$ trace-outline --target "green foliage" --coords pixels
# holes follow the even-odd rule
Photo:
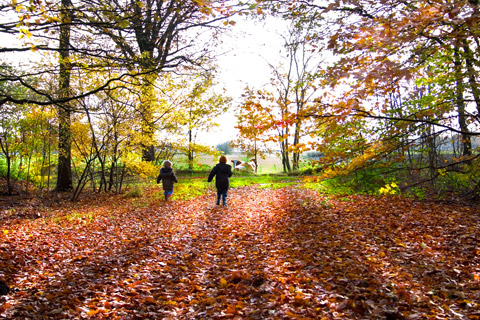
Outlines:
[[[226,154],[230,154],[232,150],[231,145],[229,141],[228,141],[217,145],[216,148],[217,150],[222,152],[222,153],[226,155]]]
[[[19,172],[19,165],[18,161],[12,161],[11,166],[10,178],[13,180],[27,180],[27,172],[23,170]],[[4,157],[0,157],[0,177],[6,178],[7,174],[7,165],[6,160]],[[30,175],[30,180],[32,180],[32,178]],[[32,174],[32,172],[29,173]]]
[[[291,186],[295,184],[295,182],[280,182],[278,183],[262,184],[258,187],[261,189],[269,189],[274,190],[283,188]]]
[[[411,187],[413,188],[409,188],[405,194],[408,197],[412,197],[420,200],[424,200],[426,198],[427,194],[426,190],[425,188],[415,187]]]
[[[125,194],[126,199],[127,198],[138,198],[142,197],[143,193],[143,191],[141,187],[137,186],[130,190]]]
[[[351,175],[348,180],[348,184],[355,190],[363,194],[376,194],[380,188],[384,187],[386,183],[385,178],[382,173],[380,169],[376,168],[364,168],[359,170],[358,170]]]
[[[375,195],[388,195],[400,193],[400,189],[397,183],[398,178],[391,174],[386,174],[383,168],[368,167],[357,170],[348,175],[325,179],[320,182],[309,182],[304,186],[309,189],[314,189],[326,194],[341,195],[366,194]]]
[[[304,161],[300,161],[298,170],[292,171],[287,173],[288,175],[293,176],[306,176],[313,175],[321,171],[320,167],[318,166],[318,162],[317,162],[310,160],[302,160]]]
[[[316,173],[320,171],[319,167],[317,162],[310,160],[306,160],[308,161],[301,161],[299,171],[300,175],[311,175]]]
[[[7,175],[7,165],[6,161],[4,157],[1,157],[0,160],[0,177],[1,177],[5,178]],[[12,170],[10,174],[12,179],[17,180],[18,180],[18,173],[16,170]]]
[[[385,186],[385,181],[383,176],[379,170],[374,168],[365,168],[345,176],[339,176],[328,179],[325,179],[319,182],[308,182],[303,186],[308,189],[313,189],[326,194],[341,195],[351,195],[359,193],[362,194],[377,194],[379,189]]]
[[[175,184],[174,193],[172,199],[177,200],[188,200],[204,194],[209,190],[213,190],[213,186],[207,182],[206,176],[205,178],[193,178],[179,179],[179,183]]]
[[[465,166],[464,168],[465,172],[457,172],[439,171],[440,174],[436,182],[436,186],[439,193],[444,194],[448,194],[453,193],[463,195],[468,195],[475,196],[472,192],[477,192],[476,197],[478,194],[478,188],[472,187],[472,181],[480,181],[480,172],[473,166]]]
[[[195,163],[194,162],[193,167],[191,170],[188,163],[185,163],[181,162],[183,163],[177,163],[175,166],[174,170],[178,178],[179,177],[186,176],[191,177],[195,177],[208,176],[212,168],[211,166],[203,164]]]
[[[325,194],[336,195],[351,195],[356,193],[354,189],[350,186],[344,183],[344,179],[340,178],[333,178],[331,179],[324,180],[320,182],[308,182],[303,184],[302,187],[307,189],[311,189]]]

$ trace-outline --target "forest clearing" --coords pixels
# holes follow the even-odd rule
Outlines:
[[[123,195],[85,194],[76,204],[62,198],[42,206],[37,198],[21,201],[22,206],[2,207],[0,240],[1,270],[11,289],[9,294],[0,298],[0,319],[37,319],[480,319],[480,215],[478,207],[430,201],[421,201],[395,196],[330,196],[295,185],[276,189],[247,186],[230,190],[228,208],[214,205],[215,194],[210,191],[194,199],[165,201],[156,198],[158,188],[152,187],[140,198],[127,198]]]

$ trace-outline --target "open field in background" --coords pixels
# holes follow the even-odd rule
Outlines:
[[[259,166],[258,169],[258,173],[262,174],[269,173],[275,173],[282,172],[282,164],[280,158],[274,154],[273,154],[266,157],[266,159],[258,158],[258,162]],[[212,166],[218,162],[218,157],[208,156],[209,155],[204,155],[199,158],[199,163],[208,165]],[[230,165],[231,164],[230,160],[237,160],[248,161],[250,158],[245,155],[241,154],[230,154],[226,155]]]
[[[258,157],[258,165],[259,165],[257,173],[261,174],[265,174],[278,173],[283,172],[283,170],[280,156],[278,156],[275,154],[270,154],[264,159]],[[207,165],[212,166],[218,162],[218,157],[216,157],[205,155],[203,155],[198,158],[199,163]],[[226,155],[230,164],[231,164],[230,160],[237,160],[248,161],[250,158],[243,154],[232,154]],[[305,159],[300,165],[301,166],[309,160]]]

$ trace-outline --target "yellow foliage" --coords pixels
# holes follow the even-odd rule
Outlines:
[[[392,182],[393,183],[387,184],[379,189],[379,193],[385,195],[392,195],[396,194],[399,190],[398,186],[396,183]]]
[[[151,162],[143,161],[138,155],[133,153],[129,153],[125,159],[125,164],[128,170],[132,173],[137,174],[144,178],[155,177],[159,171],[159,169],[156,165]]]
[[[395,147],[390,144],[383,142],[377,142],[371,144],[365,151],[352,159],[346,164],[344,166],[340,167],[329,168],[324,171],[321,178],[324,179],[332,178],[337,176],[349,174],[351,172],[365,165],[367,161],[373,160],[377,158],[377,156],[385,153]]]

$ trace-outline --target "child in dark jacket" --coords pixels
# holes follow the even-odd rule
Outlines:
[[[172,163],[168,160],[164,161],[163,166],[160,171],[160,173],[157,178],[157,185],[161,180],[164,192],[165,200],[168,200],[169,198],[173,193],[174,183],[178,182],[177,178],[172,168]]]
[[[230,165],[226,164],[227,158],[222,155],[219,160],[219,162],[211,171],[208,177],[208,182],[211,182],[216,175],[216,177],[217,199],[216,205],[220,205],[220,200],[222,197],[222,202],[223,206],[227,206],[226,200],[229,187],[229,179],[232,175],[232,169]]]

